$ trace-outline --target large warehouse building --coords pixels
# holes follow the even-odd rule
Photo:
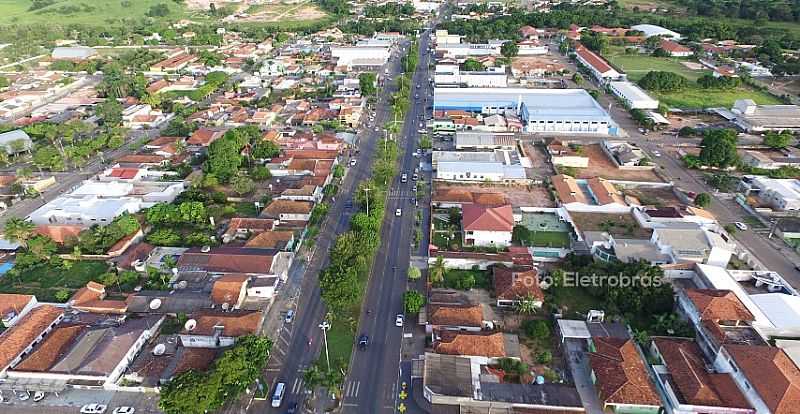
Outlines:
[[[434,88],[434,111],[460,110],[484,114],[495,114],[511,111],[518,115],[525,124],[523,131],[533,133],[581,133],[611,135],[617,135],[618,127],[604,109],[583,89],[536,89],[514,88]]]

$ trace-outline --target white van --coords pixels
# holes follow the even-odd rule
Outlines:
[[[276,386],[272,399],[271,405],[275,408],[279,407],[282,403],[285,391],[285,383],[279,382]]]

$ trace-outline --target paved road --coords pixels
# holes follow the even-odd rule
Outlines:
[[[401,348],[403,332],[412,332],[414,323],[408,320],[403,328],[394,326],[396,315],[403,312],[402,295],[408,287],[407,274],[412,248],[416,211],[411,201],[416,196],[413,190],[414,182],[409,178],[408,183],[402,183],[398,175],[392,184],[386,208],[386,215],[381,237],[382,243],[376,259],[368,286],[365,308],[371,312],[362,316],[359,327],[360,332],[370,336],[370,345],[365,351],[357,351],[351,363],[351,369],[344,386],[343,413],[386,413],[395,412],[400,383]],[[419,37],[420,59],[412,80],[412,94],[416,95],[406,117],[399,141],[402,151],[400,162],[401,170],[411,176],[419,161],[414,156],[417,146],[419,124],[425,116],[430,89],[428,81],[428,56],[429,31],[425,30]],[[406,405],[410,405],[408,412],[420,412],[411,402],[406,400]],[[396,215],[396,209],[401,209],[401,216]]]
[[[303,381],[303,370],[316,360],[322,349],[323,342],[321,332],[318,326],[322,321],[326,311],[320,296],[318,274],[328,262],[329,249],[337,236],[348,229],[350,216],[357,211],[352,197],[360,182],[371,176],[371,167],[377,146],[383,135],[383,131],[372,126],[361,133],[356,166],[349,169],[335,201],[332,205],[316,241],[314,251],[304,272],[298,272],[290,277],[301,277],[301,286],[297,302],[295,322],[280,328],[271,360],[267,368],[266,379],[271,384],[286,382],[287,392],[281,409],[269,408],[269,401],[255,401],[250,407],[249,412],[282,413],[290,403],[303,403],[309,392]],[[390,112],[389,98],[397,89],[392,82],[382,89],[376,106],[374,125],[383,125],[389,120]],[[399,55],[395,55],[387,66],[393,78],[400,72]],[[309,338],[313,342],[308,346]]]

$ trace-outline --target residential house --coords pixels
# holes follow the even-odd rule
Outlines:
[[[663,50],[673,57],[688,57],[693,55],[693,51],[689,48],[669,39],[662,38],[659,44],[659,48]]]
[[[515,267],[511,268],[503,266],[493,266],[492,270],[493,274],[493,282],[497,306],[509,308],[516,306],[523,300],[532,300],[535,307],[540,308],[544,300],[544,294],[539,284],[538,269],[530,267]]]
[[[187,140],[186,143],[193,146],[208,147],[210,144],[223,136],[225,132],[224,130],[215,130],[204,128],[200,128],[193,133]]]
[[[111,314],[124,314],[127,309],[127,303],[123,300],[110,300],[106,299],[106,293],[105,286],[99,282],[90,281],[82,288],[75,292],[67,303],[71,308],[81,311],[94,313]]]
[[[288,200],[284,199],[275,199],[261,212],[261,216],[276,219],[282,222],[290,221],[297,221],[306,222],[310,220],[314,206],[314,202]]]
[[[231,311],[227,312],[211,311],[205,311],[192,314],[180,334],[181,345],[188,348],[222,348],[232,346],[239,337],[257,334],[260,330],[265,315],[259,311]]]
[[[591,370],[591,376],[604,409],[617,413],[627,413],[631,412],[655,414],[659,412],[662,403],[646,369],[639,349],[633,340],[611,337],[591,337],[589,359]]]
[[[498,206],[485,206],[473,204],[469,204],[462,207],[462,229],[464,233],[464,244],[476,246],[493,246],[497,247],[506,246],[511,244],[512,231],[514,226],[514,219],[511,205],[509,204]]]
[[[276,276],[285,281],[294,253],[277,251],[273,249],[256,249],[240,247],[215,247],[213,248],[190,248],[183,253],[178,260],[177,265],[179,272],[205,272],[213,275],[236,274],[246,274],[257,278]]]
[[[2,326],[5,328],[10,328],[35,307],[37,306],[38,302],[35,296],[22,294],[0,293],[0,316],[2,319]]]
[[[25,131],[20,129],[2,133],[0,133],[0,147],[4,148],[5,152],[9,155],[15,155],[19,153],[30,151],[33,145],[31,138]]]
[[[246,298],[248,284],[252,278],[246,274],[226,274],[214,280],[211,292],[211,299],[214,304],[220,306],[224,310],[239,309]]]
[[[651,237],[651,242],[655,244],[663,254],[669,255],[674,263],[703,263],[725,267],[730,260],[734,247],[733,243],[725,238],[725,236],[695,224],[691,223],[681,226],[677,225],[661,228],[655,228]]]
[[[475,332],[480,332],[484,326],[483,310],[481,304],[467,305],[435,304],[429,304],[428,309],[428,323],[426,329],[429,333],[434,331],[449,330]]]
[[[502,358],[519,358],[519,340],[516,335],[499,332],[483,333],[463,332],[448,330],[434,332],[433,350],[438,354],[485,357],[494,360]]]
[[[0,333],[0,376],[6,374],[8,369],[12,368],[20,362],[46,334],[52,330],[54,326],[64,318],[64,309],[49,305],[42,305],[34,308],[21,318],[11,327]]]

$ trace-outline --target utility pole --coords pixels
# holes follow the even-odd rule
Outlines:
[[[372,190],[368,187],[365,187],[364,190],[366,194],[365,193],[366,205],[366,213],[368,217],[369,215],[369,191]]]
[[[330,365],[328,347],[326,331],[331,327],[330,323],[327,320],[322,322],[319,326],[322,330],[323,334],[325,349],[326,359],[328,370],[329,372],[330,370]]]

